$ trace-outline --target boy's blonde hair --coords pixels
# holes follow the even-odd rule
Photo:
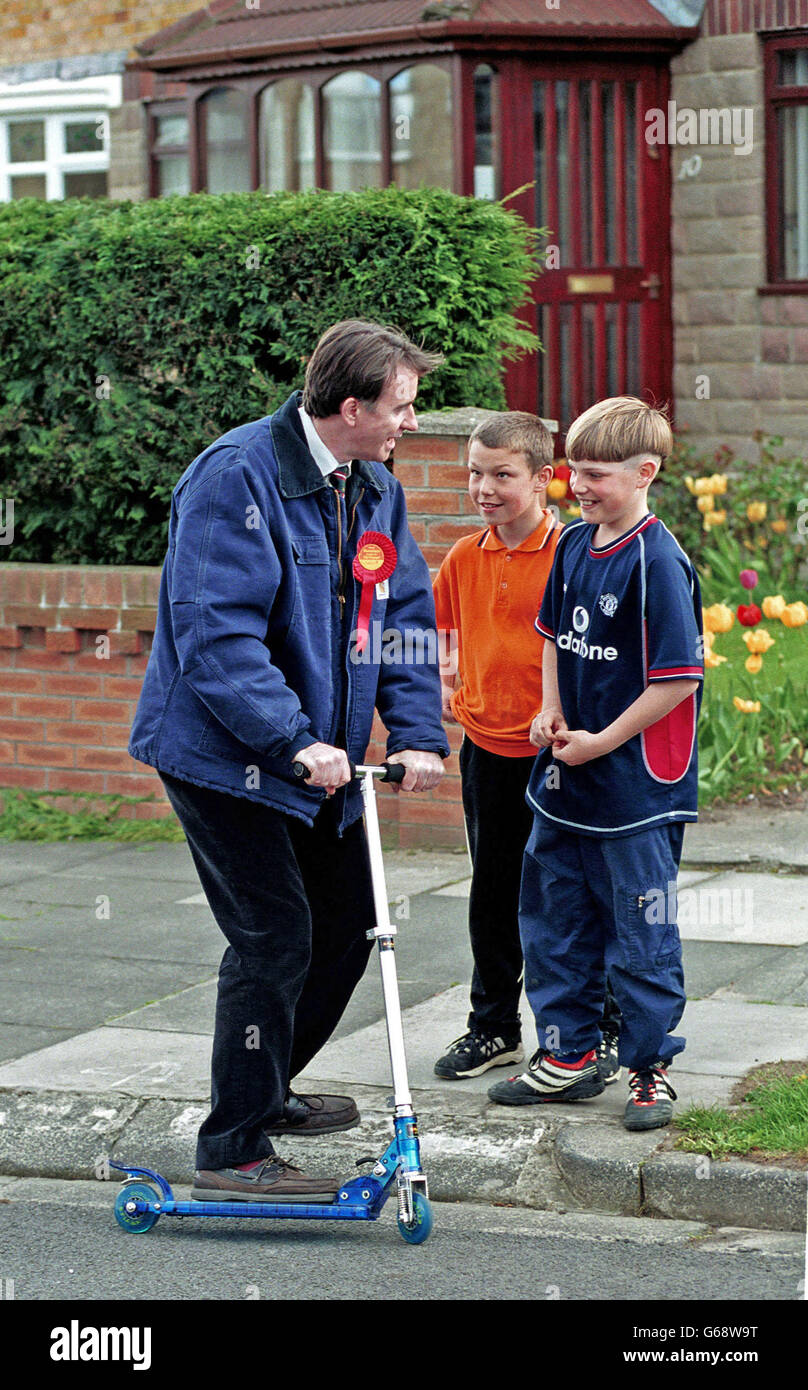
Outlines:
[[[567,434],[565,451],[568,461],[621,462],[642,454],[656,455],[661,461],[673,451],[673,433],[666,414],[635,397],[615,397],[600,401],[581,414],[572,424]]]
[[[538,474],[542,468],[553,462],[553,438],[539,417],[528,412],[512,411],[493,414],[479,423],[472,432],[468,440],[469,448],[475,440],[489,449],[505,449],[525,455],[531,475]]]

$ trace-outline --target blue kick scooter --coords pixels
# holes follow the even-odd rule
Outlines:
[[[360,1160],[356,1166],[372,1165],[365,1175],[347,1180],[330,1203],[176,1200],[168,1181],[152,1169],[109,1161],[109,1167],[126,1175],[113,1207],[118,1224],[131,1235],[148,1232],[162,1216],[179,1216],[367,1221],[375,1221],[394,1189],[397,1197],[399,1233],[408,1244],[422,1244],[433,1229],[426,1177],[421,1168],[417,1121],[409,1089],[394,951],[395,927],[390,923],[374,780],[400,782],[407,771],[400,763],[379,766],[359,765],[351,769],[362,781],[365,826],[370,858],[376,925],[366,936],[377,941],[393,1083],[394,1135],[385,1152],[377,1159]],[[294,764],[296,776],[309,774],[303,764]]]

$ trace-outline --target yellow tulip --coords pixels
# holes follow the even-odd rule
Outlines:
[[[704,494],[697,497],[696,505],[699,511],[703,514],[713,511],[713,500],[712,495]]]
[[[775,644],[775,640],[765,629],[755,629],[744,633],[743,640],[748,648],[749,652],[753,654],[761,654],[766,652],[769,648]]]
[[[727,515],[725,509],[718,509],[706,513],[704,517],[704,528],[708,530],[713,526],[725,524]]]
[[[566,508],[569,515],[576,516],[581,516],[581,509],[580,505],[574,504],[576,505],[571,505]]]
[[[693,494],[695,493],[695,489],[694,480],[691,475],[686,475],[684,478],[685,485],[690,493]]]
[[[706,669],[713,669],[717,667],[721,664],[727,661],[726,657],[713,651],[712,647],[705,647],[704,664]]]
[[[712,484],[712,490],[714,494],[724,494],[727,490],[727,479],[726,475],[720,474],[713,474],[710,480]]]
[[[560,500],[566,496],[567,490],[567,483],[566,479],[552,478],[547,487],[547,494],[551,499]]]
[[[703,611],[704,626],[714,633],[720,633],[729,631],[733,625],[735,617],[730,608],[726,605],[718,603]]]
[[[712,477],[703,477],[695,480],[694,485],[694,494],[701,497],[709,494],[711,496],[714,490]]]
[[[755,713],[760,711],[761,707],[760,701],[746,700],[736,696],[733,700],[734,707],[743,713]]]
[[[808,609],[804,603],[800,602],[796,602],[786,606],[780,616],[781,620],[786,627],[793,628],[799,627],[808,622]]]
[[[762,657],[758,654],[751,654],[746,660],[744,664],[747,671],[751,674],[756,674],[761,670],[762,664]]]
[[[786,606],[785,600],[783,596],[779,595],[765,597],[762,601],[762,610],[765,617],[769,619],[775,619],[780,618]]]
[[[746,512],[748,519],[753,522],[758,522],[765,519],[767,510],[767,505],[765,502],[755,501],[749,503],[747,507]]]
[[[771,522],[771,529],[778,534],[783,534],[787,531],[788,525],[787,521],[781,517]]]

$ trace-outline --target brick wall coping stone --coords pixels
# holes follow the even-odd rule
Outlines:
[[[451,436],[460,436],[467,437],[483,419],[501,412],[475,407],[451,408],[441,411],[417,413],[419,434],[424,435]],[[541,417],[542,422],[551,434],[558,434],[559,422]]]

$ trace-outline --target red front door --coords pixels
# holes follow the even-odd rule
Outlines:
[[[657,64],[630,60],[530,62],[515,59],[500,68],[502,124],[502,194],[529,183],[533,185],[511,203],[532,225],[550,230],[543,256],[547,267],[536,282],[529,316],[545,350],[510,367],[507,382],[509,404],[559,421],[562,435],[578,413],[605,396],[632,394],[659,405],[671,401],[670,222],[668,146],[650,145],[645,140],[647,110],[667,107],[668,71]]]

